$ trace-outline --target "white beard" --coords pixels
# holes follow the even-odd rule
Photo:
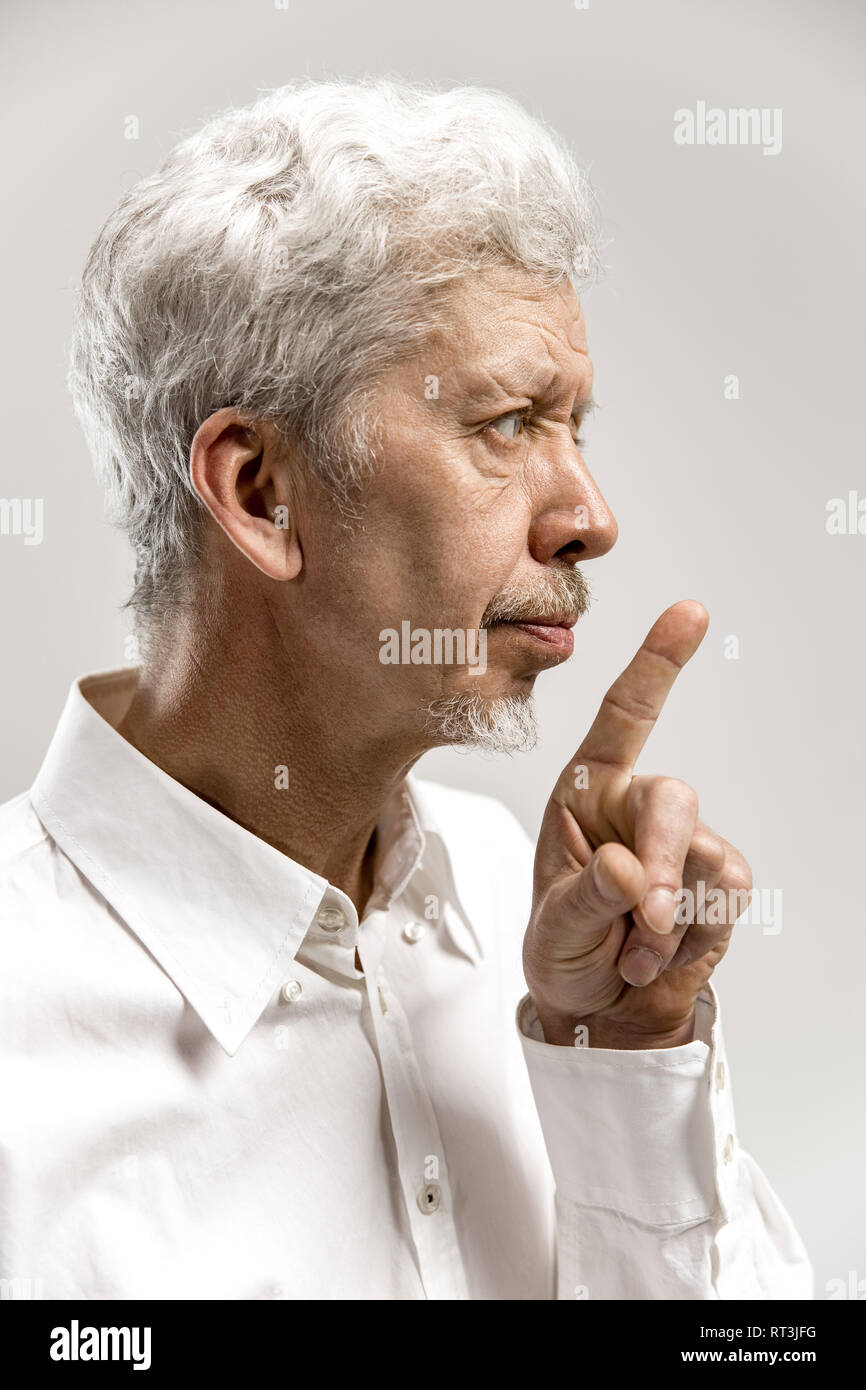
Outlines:
[[[536,746],[538,734],[532,695],[524,697],[513,695],[484,700],[474,693],[462,693],[435,701],[427,706],[427,731],[446,744],[497,753],[527,752]]]

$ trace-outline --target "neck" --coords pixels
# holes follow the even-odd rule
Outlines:
[[[335,689],[333,669],[318,678],[306,660],[286,660],[280,643],[280,659],[275,659],[273,642],[259,646],[248,628],[240,641],[237,634],[191,636],[166,645],[143,666],[131,704],[117,731],[166,773],[250,831],[345,892],[361,916],[372,891],[375,830],[385,804],[425,748],[413,748],[381,724],[382,710],[366,710],[359,681],[347,672],[342,689]]]

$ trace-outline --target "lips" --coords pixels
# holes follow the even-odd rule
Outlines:
[[[519,622],[511,622],[504,625],[532,639],[541,642],[561,656],[570,656],[573,650],[574,640],[572,629],[577,621],[577,615],[568,615],[564,617],[546,616]]]
[[[515,626],[544,627],[544,628],[555,627],[570,629],[574,627],[579,619],[576,613],[563,616],[536,616],[514,623]]]

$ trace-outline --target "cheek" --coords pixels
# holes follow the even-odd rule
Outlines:
[[[522,506],[500,506],[483,510],[479,507],[453,512],[447,515],[424,553],[426,573],[423,577],[427,590],[424,611],[431,612],[441,625],[447,625],[442,615],[454,625],[466,628],[476,627],[492,598],[502,590],[520,570],[527,546],[528,515]]]
[[[352,568],[362,571],[363,589],[380,612],[395,618],[409,618],[429,626],[475,626],[491,599],[509,580],[525,556],[531,511],[525,489],[518,478],[483,478],[458,451],[446,448],[443,452],[428,451],[426,458],[393,450],[368,499],[360,552],[352,557]]]

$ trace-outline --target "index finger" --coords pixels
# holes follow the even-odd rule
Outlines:
[[[661,711],[678,674],[700,645],[709,624],[709,615],[703,605],[693,600],[683,600],[670,607],[656,621],[633,659],[607,692],[596,717],[577,754],[577,762],[597,762],[628,770],[633,767]]]

